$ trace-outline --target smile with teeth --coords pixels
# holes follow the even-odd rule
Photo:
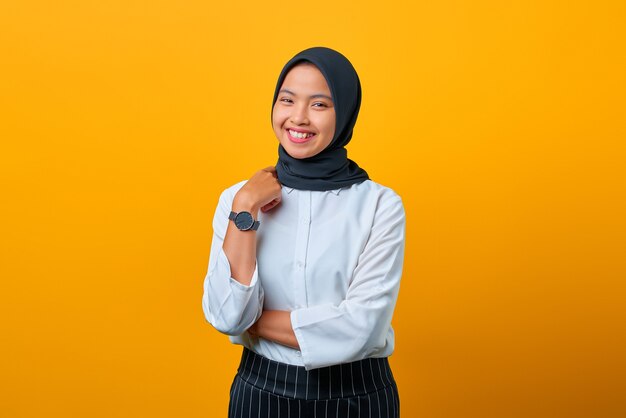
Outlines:
[[[302,139],[308,138],[313,136],[316,134],[310,133],[302,133],[294,131],[289,129],[288,131],[291,136],[295,138]]]

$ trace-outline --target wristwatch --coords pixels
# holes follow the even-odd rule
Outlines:
[[[243,231],[250,230],[256,231],[260,225],[260,221],[255,221],[250,213],[246,211],[242,211],[238,213],[231,211],[228,219],[233,221],[238,229]]]

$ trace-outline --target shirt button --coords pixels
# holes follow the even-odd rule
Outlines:
[[[297,267],[301,269],[302,267],[303,269],[304,265],[302,262],[298,261],[296,265],[297,265]]]
[[[296,351],[296,355],[299,356],[301,356],[301,352],[300,351]]]

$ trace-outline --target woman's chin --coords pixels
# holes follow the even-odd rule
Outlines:
[[[310,157],[313,155],[307,154],[309,153],[297,152],[290,152],[288,149],[287,152],[292,158],[299,159],[305,159]]]
[[[288,154],[293,158],[298,159],[303,159],[311,157],[317,154],[308,148],[309,147],[295,146],[290,143],[287,144],[283,143],[283,147]]]

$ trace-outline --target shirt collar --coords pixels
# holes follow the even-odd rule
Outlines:
[[[290,193],[295,189],[290,187],[284,186],[282,186],[286,191],[288,194]],[[334,189],[329,191],[333,193],[338,196],[341,189]]]

